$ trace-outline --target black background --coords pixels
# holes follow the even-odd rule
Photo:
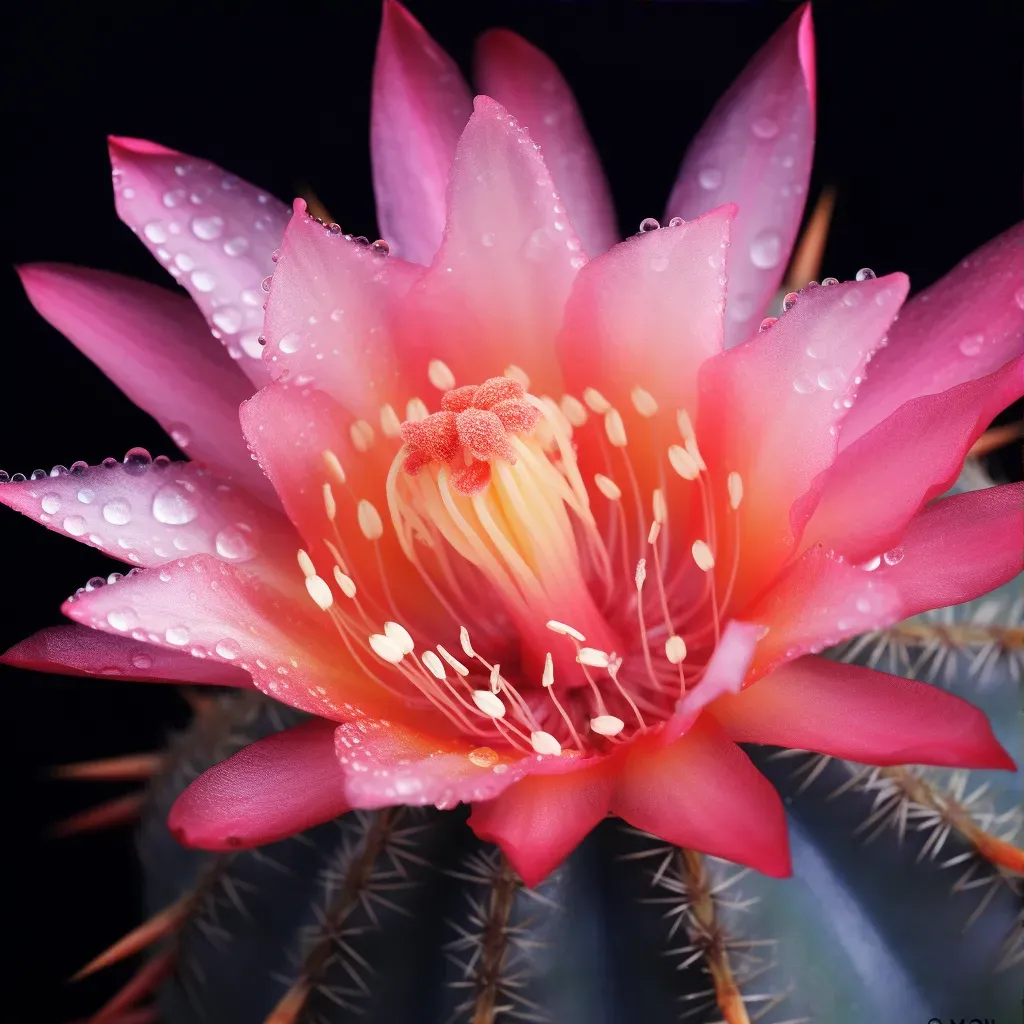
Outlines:
[[[90,5],[88,12],[42,3],[7,14],[3,131],[10,145],[4,161],[3,380],[0,396],[0,465],[11,472],[121,455],[132,445],[174,454],[163,432],[32,311],[9,264],[51,259],[112,269],[171,286],[171,281],[114,215],[105,145],[107,133],[146,137],[212,160],[288,199],[307,183],[347,231],[376,238],[368,156],[369,84],[380,9],[374,0],[316,6]],[[814,9],[818,47],[819,124],[812,201],[825,183],[837,185],[839,199],[823,272],[845,279],[866,264],[879,273],[907,270],[916,289],[932,283],[963,256],[1022,216],[1021,68],[1024,22],[1018,3],[821,3]],[[187,720],[187,707],[170,688],[51,677],[0,669],[5,711],[5,936],[25,965],[4,958],[9,996],[26,1008],[2,1019],[43,1023],[82,1017],[125,977],[116,971],[72,989],[61,980],[138,920],[135,868],[128,831],[61,841],[43,839],[46,823],[119,792],[115,786],[47,781],[42,774],[49,764],[154,748],[169,727]],[[611,181],[624,234],[646,216],[659,216],[686,145],[719,95],[792,8],[783,3],[452,3],[410,0],[411,9],[466,71],[475,34],[492,25],[510,26],[550,53],[573,84]],[[60,601],[91,576],[122,567],[3,509],[0,647],[59,620]],[[1018,475],[1011,452],[1003,466]]]

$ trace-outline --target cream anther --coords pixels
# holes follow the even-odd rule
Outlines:
[[[706,572],[714,568],[715,562],[714,556],[708,544],[703,540],[697,540],[693,542],[691,550],[695,562],[700,569]]]
[[[305,584],[308,593],[315,603],[324,611],[328,610],[333,603],[333,594],[328,585],[323,579],[314,574],[306,577]]]
[[[573,428],[578,428],[584,426],[588,418],[587,409],[578,399],[569,394],[564,394],[560,401],[560,408],[563,414]]]
[[[469,669],[460,662],[441,645],[437,645],[437,650],[443,659],[461,676],[466,677],[469,673]]]
[[[638,562],[636,567],[634,579],[637,590],[641,590],[646,579],[646,558],[641,558]]]
[[[648,391],[638,386],[632,389],[631,394],[631,401],[640,417],[651,418],[657,414],[658,410],[658,404],[654,397]]]
[[[465,626],[460,626],[460,643],[463,651],[468,658],[475,658],[476,654],[472,646],[468,630]]]
[[[727,480],[727,484],[730,506],[734,511],[738,509],[743,499],[743,483],[742,478],[738,472],[733,471],[728,474]]]
[[[604,420],[605,431],[609,442],[613,447],[622,448],[627,446],[627,436],[621,415],[617,409],[611,408],[605,413]]]
[[[542,686],[549,689],[554,684],[554,674],[552,653],[548,652],[546,655],[542,677]]]
[[[474,690],[472,693],[472,699],[481,712],[490,717],[496,719],[500,719],[504,717],[506,713],[506,709],[504,703],[494,694],[489,690]]]
[[[581,647],[577,655],[577,662],[583,665],[598,668],[607,668],[611,661],[609,654],[598,649],[587,647]]]
[[[322,451],[322,459],[328,474],[334,477],[335,481],[341,485],[344,485],[346,481],[346,475],[337,457],[333,451],[329,450]]]
[[[446,392],[455,388],[456,380],[452,371],[442,360],[434,359],[428,363],[428,378],[431,384],[441,392]]]
[[[503,376],[516,380],[523,385],[524,389],[528,390],[530,385],[530,378],[524,370],[515,364],[510,364],[503,372]]]
[[[668,450],[668,456],[671,467],[683,479],[691,481],[697,479],[700,471],[697,463],[686,449],[679,445],[671,445]]]
[[[323,492],[323,503],[328,520],[333,522],[336,516],[337,507],[330,482],[324,482],[322,490]]]
[[[385,635],[397,645],[402,650],[403,654],[411,653],[414,649],[415,645],[412,637],[408,631],[399,623],[392,621],[387,621],[384,626]]]
[[[303,549],[298,549],[297,554],[297,561],[301,571],[306,578],[316,575],[316,570],[308,553]]]
[[[619,734],[624,729],[624,723],[622,719],[612,715],[601,715],[595,717],[590,720],[590,724],[592,731],[602,736],[611,737]]]
[[[605,475],[599,473],[594,476],[594,484],[603,496],[612,501],[616,501],[620,499],[622,494],[621,490],[615,482]]]
[[[333,576],[339,588],[345,597],[351,599],[355,597],[357,590],[356,586],[352,578],[345,574],[338,565],[333,566]]]
[[[389,404],[384,404],[380,410],[380,421],[382,433],[387,437],[392,438],[400,437],[400,420],[394,408]]]
[[[371,634],[368,639],[370,647],[381,659],[394,665],[400,664],[406,654],[393,639],[384,634]]]
[[[685,641],[681,636],[676,635],[672,635],[665,641],[665,655],[667,659],[671,664],[676,665],[680,663],[685,659],[687,652]]]
[[[598,391],[591,386],[583,390],[583,401],[590,410],[599,415],[604,415],[611,407],[611,403]]]
[[[425,420],[429,414],[429,410],[423,400],[417,397],[413,397],[407,402],[406,411],[406,419],[415,422],[419,422]]]
[[[430,650],[426,650],[420,656],[422,662],[430,673],[440,680],[444,680],[446,676],[443,664],[437,654]]]
[[[366,420],[359,419],[353,422],[350,427],[350,435],[353,447],[359,452],[364,453],[372,447],[374,441],[375,435],[373,428]]]
[[[374,505],[366,499],[361,499],[357,506],[357,517],[360,530],[366,539],[372,541],[378,540],[383,534],[383,525],[381,517]]]
[[[585,642],[586,637],[576,629],[564,623],[554,620],[549,620],[546,624],[547,628],[552,631],[561,635],[568,636],[581,643]]]
[[[668,512],[666,500],[662,489],[658,488],[653,491],[652,500],[652,509],[655,522],[659,524],[664,524],[668,517]]]
[[[531,733],[530,740],[534,751],[539,754],[557,756],[561,754],[562,750],[561,745],[556,738],[549,733],[542,731],[536,731]]]

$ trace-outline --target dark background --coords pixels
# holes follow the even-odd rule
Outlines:
[[[379,15],[375,0],[301,7],[94,4],[87,13],[51,4],[21,6],[7,17],[3,129],[10,145],[2,165],[4,249],[8,264],[50,259],[113,269],[171,286],[170,280],[113,214],[105,134],[143,136],[212,160],[288,199],[307,183],[349,232],[376,237],[368,155],[369,83]],[[909,272],[915,289],[929,285],[966,254],[1022,217],[1021,67],[1024,18],[1017,3],[829,3],[817,5],[819,124],[812,201],[825,183],[838,186],[838,202],[823,273],[847,279],[861,266]],[[47,823],[120,792],[117,786],[47,781],[44,768],[55,763],[150,749],[189,716],[185,703],[169,688],[42,676],[0,668],[5,698],[5,930],[16,959],[4,958],[9,996],[27,1008],[4,1020],[55,1022],[83,1016],[125,978],[115,971],[72,989],[62,979],[138,921],[137,873],[128,831],[58,841],[43,838]],[[512,27],[554,56],[576,91],[611,181],[624,233],[632,233],[643,216],[659,216],[686,145],[722,91],[793,7],[782,3],[478,3],[471,5],[409,0],[413,12],[467,71],[474,36],[492,24]],[[31,310],[10,267],[0,270],[5,321],[0,419],[0,464],[11,473],[84,459],[92,463],[136,445],[174,454],[168,437]],[[3,509],[3,583],[0,589],[0,649],[59,619],[58,604],[89,577],[123,567]]]

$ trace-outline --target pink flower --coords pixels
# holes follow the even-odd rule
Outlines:
[[[508,31],[485,35],[477,56],[484,95],[473,101],[456,68],[398,3],[387,2],[377,61],[372,130],[375,184],[386,245],[364,246],[295,205],[293,211],[209,164],[140,140],[111,139],[118,212],[186,288],[236,364],[210,346],[198,313],[184,298],[101,272],[35,265],[21,269],[31,301],[201,462],[151,464],[139,450],[120,463],[3,486],[3,502],[142,568],[111,585],[90,584],[63,606],[77,626],[42,631],[6,654],[8,663],[93,676],[116,664],[126,676],[255,687],[316,717],[239,752],[198,779],[175,804],[170,824],[184,843],[210,848],[259,845],[358,807],[472,803],[471,828],[499,844],[528,884],[539,882],[608,813],[668,840],[783,876],[790,868],[781,800],[736,743],[753,742],[805,748],[869,763],[1015,767],[976,708],[926,684],[824,659],[815,653],[847,637],[984,593],[1021,571],[1022,487],[1016,484],[940,499],[991,417],[1024,393],[1024,229],[1012,228],[902,310],[909,283],[902,274],[805,289],[777,321],[756,325],[779,284],[802,212],[813,143],[813,43],[809,9],[797,10],[720,102],[688,153],[668,207],[669,225],[616,243],[607,187],[570,91],[548,59]],[[243,436],[271,485],[248,457],[233,412],[240,401]]]

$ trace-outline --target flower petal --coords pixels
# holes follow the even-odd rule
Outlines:
[[[494,799],[474,803],[468,823],[480,840],[497,844],[528,887],[535,887],[551,873],[607,814],[618,769],[617,762],[608,757],[591,768],[561,775],[531,775],[514,784]]]
[[[745,602],[767,584],[793,552],[823,484],[822,472],[833,463],[837,448],[837,426],[866,363],[881,342],[909,287],[906,275],[894,274],[889,277],[804,290],[795,306],[766,331],[708,361],[701,371],[698,437],[707,465],[722,468],[715,487],[725,490],[725,472],[739,472],[745,496],[739,514],[739,564],[733,602],[744,618],[752,618],[743,610]]]
[[[258,387],[267,379],[259,340],[265,296],[260,283],[273,271],[272,253],[281,240],[289,212],[284,203],[213,164],[142,140],[111,136],[109,146],[115,182],[115,202],[119,216],[189,293],[239,366]]]
[[[477,40],[475,52],[475,76],[479,91],[498,101],[529,131],[532,139],[541,146],[547,167],[586,253],[593,257],[605,251],[619,240],[611,194],[596,151],[570,88],[552,60],[517,34],[502,28],[487,32]]]
[[[126,636],[110,634],[76,625],[61,625],[43,629],[16,644],[0,657],[0,662],[19,668],[69,676],[104,677],[133,682],[163,682],[252,688],[252,680],[246,672],[220,661],[196,658],[184,651],[157,647]]]
[[[1024,483],[1014,483],[955,495],[935,501],[911,520],[898,546],[885,554],[873,575],[897,591],[902,605],[902,617],[971,600],[987,593],[1011,579],[1024,569]]]
[[[759,52],[718,103],[688,149],[667,206],[666,218],[680,216],[689,219],[728,201],[739,206],[728,263],[729,292],[726,310],[726,346],[733,346],[752,334],[780,283],[802,216],[813,156],[815,99],[814,42],[810,3],[799,7]]]
[[[43,523],[50,529],[102,550],[116,558],[142,566],[156,566],[187,554],[209,553],[261,574],[275,573],[283,563],[290,567],[299,541],[288,521],[218,472],[199,463],[134,463],[129,459],[60,475],[0,485],[0,502]]]
[[[430,268],[413,291],[405,311],[401,357],[417,388],[428,388],[428,363],[440,358],[454,374],[457,384],[477,383],[502,373],[512,359],[530,377],[535,393],[559,394],[560,375],[552,345],[577,268],[585,262],[580,242],[568,222],[542,158],[524,129],[495,101],[480,95],[474,102],[474,112],[458,143],[448,195],[448,212],[444,240]]]
[[[906,402],[923,395],[935,394],[992,373],[1024,350],[1024,221],[975,251],[941,279],[907,304],[889,334],[889,343],[872,362],[853,407],[842,425],[840,448],[847,447]]]
[[[349,810],[344,794],[344,777],[334,753],[332,738],[334,723],[318,718],[256,741],[203,773],[187,787],[172,806],[168,819],[169,831],[185,846],[209,850],[251,848],[280,840],[332,819]]]
[[[936,394],[910,400],[843,450],[827,473],[821,498],[804,534],[804,547],[820,541],[853,561],[863,561],[894,546],[909,521],[928,501],[944,492],[956,480],[967,452],[996,415],[1024,394],[1024,356],[989,375]]]
[[[641,742],[634,744],[613,794],[611,811],[632,825],[670,843],[753,867],[776,878],[791,873],[785,815],[778,793],[709,715],[704,714],[678,742],[664,747],[646,746]]]
[[[738,691],[742,685],[751,663],[757,643],[764,631],[764,626],[732,620],[726,624],[701,680],[679,703],[676,714],[669,722],[695,714],[722,695]],[[672,739],[676,738],[673,730],[668,733]]]
[[[470,92],[456,65],[397,0],[385,0],[374,69],[371,114],[371,151],[379,227],[397,255],[416,263],[429,264],[441,241],[445,220],[445,193],[458,139],[472,111]]]
[[[626,239],[586,265],[577,276],[565,312],[565,323],[557,342],[567,388],[578,397],[586,387],[595,387],[620,410],[631,411],[630,391],[640,385],[673,414],[677,408],[696,408],[697,371],[708,358],[722,351],[724,280],[722,270],[736,208],[727,205],[685,225],[647,232]]]
[[[872,765],[920,764],[1014,770],[1014,763],[995,738],[985,714],[965,700],[932,685],[858,666],[838,663],[809,655],[780,667],[739,694],[723,696],[709,708],[731,739],[815,751]]]
[[[357,666],[339,641],[329,617],[290,589],[284,594],[238,568],[208,555],[198,555],[151,570],[136,572],[111,585],[77,595],[63,604],[62,613],[83,625],[174,649],[187,649],[195,656],[224,661],[251,673],[256,686],[267,695],[305,711],[336,719],[364,713],[386,714],[395,708],[395,701]]]
[[[252,386],[224,352],[218,351],[198,310],[190,300],[144,282],[107,272],[56,264],[32,264],[17,268],[23,285],[35,309],[104,372],[134,403],[154,417],[191,458],[212,462],[231,472],[241,484],[269,496],[270,486],[249,457],[238,422],[238,405],[252,393]]]
[[[317,386],[351,412],[377,424],[382,403],[390,400],[402,411],[412,392],[400,393],[401,376],[393,350],[392,323],[395,307],[424,269],[392,256],[386,257],[317,222],[307,211],[303,200],[296,200],[293,216],[286,229],[273,275],[264,324],[268,365],[273,379]]]
[[[832,555],[819,545],[806,551],[782,577],[745,615],[769,628],[758,644],[747,678],[748,685],[779,665],[807,653],[815,653],[846,638],[886,626],[903,617],[897,588],[878,573],[867,571]]]

